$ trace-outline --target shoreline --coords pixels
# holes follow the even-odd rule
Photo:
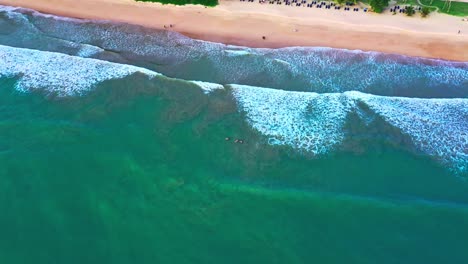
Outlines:
[[[43,13],[75,18],[121,22],[159,29],[164,29],[164,25],[174,24],[170,29],[192,38],[220,43],[257,48],[279,48],[296,46],[311,47],[326,47],[356,50],[381,52],[418,57],[468,62],[468,24],[459,18],[441,14],[433,14],[428,18],[398,16],[368,13],[285,6],[222,0],[219,6],[212,8],[206,8],[202,6],[184,6],[164,5],[155,3],[137,2],[130,0],[82,0],[77,3],[73,0],[37,0],[33,2],[26,0],[0,0],[0,4],[33,9]],[[463,34],[457,34],[459,29]]]

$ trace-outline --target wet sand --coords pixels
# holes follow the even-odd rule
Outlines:
[[[220,5],[214,8],[206,8],[202,6],[178,6],[136,2],[132,0],[18,0],[0,0],[0,4],[30,8],[46,13],[76,18],[99,19],[142,25],[148,27],[173,30],[193,38],[242,46],[275,48],[293,46],[320,46],[358,50],[384,52],[414,56],[460,61],[468,61],[468,23],[457,17],[440,14],[431,14],[429,18],[407,17],[403,15],[379,14],[338,10],[330,10],[302,7],[241,2],[237,1],[221,1]]]

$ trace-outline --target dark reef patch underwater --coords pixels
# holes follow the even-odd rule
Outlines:
[[[156,31],[128,25],[60,18],[3,6],[0,10],[0,254],[0,263],[357,263],[468,263],[468,64],[413,58],[393,55],[322,48],[252,49],[193,40],[174,33]]]

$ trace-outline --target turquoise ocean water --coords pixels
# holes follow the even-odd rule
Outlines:
[[[322,48],[252,49],[193,40],[175,33],[156,31],[130,25],[60,18],[20,9],[1,7],[0,16],[0,263],[468,263],[468,64],[376,53]]]

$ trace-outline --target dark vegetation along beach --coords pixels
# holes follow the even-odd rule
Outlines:
[[[415,9],[420,14],[424,13],[423,17],[425,17],[431,12],[436,12],[463,17],[468,16],[468,3],[461,1],[428,0],[399,0],[395,2],[391,2],[388,0],[373,0],[353,1],[338,0],[334,1],[306,1],[311,4],[306,7],[313,7],[322,3],[324,8],[331,3],[338,6],[350,6],[348,5],[358,6],[359,3],[370,7],[373,12],[380,13],[386,10],[397,13],[397,12],[394,8],[395,6],[402,7],[407,15],[411,16],[417,13],[406,12],[406,8],[411,8],[411,10]],[[203,6],[213,7],[219,4],[219,0],[134,0],[138,2],[152,2],[166,4],[183,5],[192,4],[205,5]],[[262,4],[277,4],[279,3],[289,5],[294,4],[293,6],[297,4],[302,4],[302,1],[295,1],[293,4],[292,0],[277,0],[273,1],[263,1]],[[239,1],[255,2],[255,3],[260,1],[248,0],[241,0]],[[304,4],[299,6],[302,7],[307,4]]]
[[[360,263],[467,263],[468,252],[468,64],[379,53],[320,48],[253,49],[193,40],[174,32],[152,30],[136,26],[55,17],[30,11],[3,7],[0,14],[0,263]]]
[[[156,2],[164,4],[187,5],[185,4],[198,4],[206,6],[214,6],[218,5],[218,0],[137,0],[135,1],[144,2]]]

